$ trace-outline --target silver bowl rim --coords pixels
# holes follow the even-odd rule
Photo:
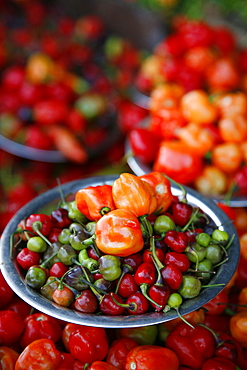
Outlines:
[[[10,239],[18,224],[23,219],[33,213],[42,212],[42,208],[52,202],[58,202],[61,198],[61,190],[65,195],[74,194],[78,190],[85,187],[107,184],[111,184],[121,175],[87,177],[80,180],[75,180],[53,188],[43,193],[21,208],[10,221],[3,232],[0,245],[0,264],[2,273],[7,282],[14,292],[26,302],[37,310],[64,321],[82,325],[109,328],[139,327],[159,324],[179,317],[174,309],[166,313],[158,313],[156,312],[139,315],[115,316],[91,314],[85,314],[68,308],[62,307],[52,302],[44,297],[37,291],[25,285],[23,276],[17,270],[15,264],[10,255]],[[184,301],[179,311],[182,316],[198,309],[216,296],[224,287],[229,281],[233,275],[237,267],[240,254],[240,247],[236,229],[227,216],[213,201],[203,196],[192,189],[184,187],[187,193],[187,199],[189,203],[199,207],[213,220],[217,227],[228,232],[230,236],[235,235],[233,242],[229,250],[229,260],[221,265],[218,270],[216,275],[210,281],[211,284],[221,284],[214,287],[202,289],[201,293],[195,298]],[[175,185],[172,185],[172,193],[177,196],[181,196],[181,189]]]

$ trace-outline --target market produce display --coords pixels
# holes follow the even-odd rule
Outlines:
[[[91,15],[82,16],[76,20],[62,14],[57,6],[44,6],[38,3],[27,3],[20,7],[6,6],[1,14],[1,53],[0,64],[1,68],[0,103],[0,143],[2,148],[11,153],[25,158],[47,162],[63,162],[67,160],[84,165],[90,159],[103,153],[120,137],[118,122],[121,118],[122,104],[128,101],[126,91],[142,58],[142,52],[135,47],[132,42],[108,31],[107,26],[99,17]]]
[[[109,288],[109,296],[115,298],[115,293],[126,304],[129,286],[144,296],[148,305],[148,313],[126,315],[127,308],[120,314],[123,321],[130,317],[150,315],[170,315],[174,310],[176,318],[147,326],[107,328],[77,324],[56,318],[28,304],[14,292],[0,270],[0,368],[8,370],[247,370],[247,332],[246,328],[247,286],[247,210],[239,202],[237,208],[231,208],[223,203],[217,203],[230,219],[223,227],[227,234],[221,234],[222,228],[208,226],[205,217],[198,219],[200,210],[193,205],[191,223],[185,232],[175,216],[179,211],[172,211],[172,206],[180,201],[168,192],[163,204],[167,212],[145,217],[140,216],[138,212],[152,212],[159,201],[157,193],[154,202],[142,204],[127,197],[130,202],[132,225],[140,227],[138,243],[113,251],[107,225],[113,222],[108,213],[121,217],[130,211],[118,212],[124,204],[120,193],[127,191],[122,185],[115,188],[118,200],[111,198],[112,192],[104,183],[105,197],[95,188],[82,189],[77,196],[79,212],[75,200],[60,198],[53,208],[32,216],[26,232],[23,222],[15,235],[13,247],[14,257],[19,254],[20,266],[15,258],[15,265],[26,275],[29,269],[42,277],[41,265],[49,260],[43,258],[50,248],[50,243],[58,245],[60,236],[73,249],[71,265],[57,261],[47,269],[53,276],[48,277],[46,286],[36,288],[26,285],[26,289],[42,296],[49,304],[83,315],[105,318],[106,314],[100,312],[100,300]],[[1,0],[0,5],[0,72],[1,76],[0,97],[0,127],[6,137],[19,143],[63,154],[68,162],[60,164],[29,161],[0,150],[0,236],[8,222],[24,205],[40,194],[61,184],[99,174],[116,173],[132,178],[124,156],[124,135],[133,135],[133,142],[140,158],[151,168],[160,139],[156,132],[139,129],[138,124],[151,114],[149,109],[137,105],[129,99],[129,87],[133,81],[133,73],[143,60],[144,55],[127,40],[109,35],[106,24],[96,17],[81,17],[78,23],[52,6],[58,2],[26,0]],[[197,33],[185,42],[207,39],[213,29],[207,23],[195,20],[196,16],[203,18],[203,2],[182,0],[125,0],[136,9],[140,5],[147,9],[156,11],[166,19],[178,11],[195,18],[192,23],[184,17],[175,18],[175,32],[162,43],[159,56],[171,62],[167,71],[172,76],[175,67],[187,66],[174,76],[181,81],[164,81],[164,69],[150,89],[150,79],[138,77],[136,82],[145,99],[153,102],[152,119],[159,127],[162,111],[171,108],[170,130],[165,130],[168,135],[180,131],[183,150],[190,143],[200,142],[201,131],[208,130],[207,140],[197,146],[198,156],[193,161],[211,166],[212,157],[209,149],[206,154],[201,152],[213,138],[213,148],[226,140],[219,132],[219,119],[238,126],[223,127],[223,132],[239,139],[237,146],[243,150],[238,168],[227,172],[227,185],[223,177],[219,177],[219,168],[208,172],[198,188],[200,192],[208,194],[217,189],[217,196],[246,195],[246,159],[244,134],[246,111],[245,95],[246,51],[238,46],[234,34],[227,29],[219,30],[220,38],[214,38],[214,45],[199,45],[195,54],[191,45],[180,54],[176,54],[183,43],[177,43],[177,33],[181,26]],[[240,241],[240,259],[234,274],[226,285],[201,289],[199,295],[216,288],[219,293],[211,300],[191,312],[178,316],[183,311],[183,304],[198,298],[183,298],[175,286],[162,289],[171,283],[171,275],[159,285],[161,271],[174,264],[174,255],[181,258],[179,269],[185,262],[185,267],[181,274],[195,277],[201,284],[210,285],[212,274],[227,266],[226,256],[232,254],[233,244],[227,235],[233,223]],[[241,84],[232,86],[234,73],[224,81],[231,90],[220,92],[199,84],[200,94],[189,95],[199,81],[197,70],[191,75],[187,63],[195,69],[208,58],[216,62],[221,52],[223,59],[231,60]],[[213,123],[197,122],[190,127],[187,116],[181,119],[181,109],[173,109],[185,95],[186,110],[193,97],[204,113],[214,116],[216,107],[217,114]],[[117,113],[116,121],[122,137],[99,157],[90,156],[112,127],[108,118]],[[230,1],[211,0],[206,2],[215,5],[240,21],[246,18],[246,11],[242,0]],[[213,243],[221,251],[219,263],[213,262],[213,271],[208,272],[209,264],[198,260],[199,251],[209,251]],[[80,281],[80,287],[72,288],[71,307],[62,306],[71,293],[70,282],[76,278],[80,266],[75,262],[81,253],[81,261],[93,263],[83,267],[85,281]],[[67,119],[54,125],[55,130],[59,129],[59,139],[55,140],[51,132],[47,133],[52,126],[47,120],[47,108],[56,122],[58,112],[61,119],[61,101],[63,102]],[[173,233],[186,239],[185,235],[196,238],[196,255],[186,246],[185,251],[171,249],[179,247]],[[144,267],[154,266],[155,282],[139,281],[137,263]],[[84,110],[96,113],[106,97],[110,105],[95,118],[84,117]],[[35,78],[50,77],[36,83],[27,77],[27,64],[32,62],[36,69],[38,61],[38,75],[32,67],[28,72]],[[195,186],[190,176],[199,176],[191,167],[181,182]],[[157,77],[157,63],[152,56],[146,71]],[[92,202],[94,195],[99,207],[108,202],[101,216],[95,209]],[[102,286],[91,285],[91,275],[110,284]],[[104,256],[113,265],[114,271],[98,262]],[[142,181],[138,192],[143,196],[150,190]],[[107,302],[113,309],[119,309],[118,298]],[[103,249],[102,237],[106,232],[108,239],[107,250]],[[120,277],[110,281],[101,277],[100,269],[109,280],[115,272]],[[33,115],[36,103],[41,110],[37,112],[37,122]],[[44,234],[51,228],[47,236],[38,235],[41,223]],[[175,225],[175,230],[158,231],[163,226],[170,228]],[[223,164],[236,164],[237,157]],[[228,241],[218,242],[218,236],[224,236]],[[55,303],[52,296],[56,289],[55,297],[59,299],[59,304]],[[182,206],[186,208],[189,204],[183,197]],[[164,97],[167,104],[161,108],[160,104]],[[40,293],[41,289],[46,291],[48,299]],[[220,79],[216,78],[213,83],[223,79],[220,69]],[[98,228],[97,240],[94,228],[97,224]],[[158,302],[162,290],[164,300]],[[133,255],[142,256],[136,260],[132,260]],[[74,299],[79,291],[81,300]],[[194,271],[200,266],[204,272]],[[196,234],[190,232],[196,225]],[[198,64],[197,57],[204,55]],[[24,214],[23,220],[32,215]],[[81,309],[91,311],[84,314]],[[83,245],[85,239],[90,245]],[[165,299],[165,306],[159,311]]]
[[[246,151],[247,129],[246,48],[238,45],[237,39],[232,31],[225,26],[212,26],[202,20],[192,20],[182,17],[174,19],[172,33],[155,47],[152,54],[145,59],[140,68],[136,81],[137,88],[143,93],[149,96],[148,106],[149,110],[149,118],[143,122],[142,127],[135,127],[129,131],[129,142],[134,155],[153,170],[163,172],[178,182],[192,186],[203,194],[215,197],[229,199],[233,196],[246,196]]]
[[[2,237],[2,246],[3,260],[7,268],[2,268],[11,286],[15,278],[11,271],[8,259],[12,258],[25,284],[19,289],[21,281],[17,281],[18,293],[25,296],[26,286],[30,287],[52,302],[79,312],[94,314],[100,314],[98,325],[107,327],[107,322],[101,325],[102,315],[116,316],[127,315],[137,315],[155,311],[164,314],[173,309],[180,315],[179,309],[184,301],[200,296],[202,291],[211,290],[211,295],[203,297],[201,302],[192,301],[192,307],[188,302],[187,312],[199,307],[217,294],[216,287],[223,287],[234,273],[238,260],[238,245],[235,241],[234,228],[224,227],[228,220],[222,217],[211,219],[208,211],[217,212],[212,202],[206,207],[200,198],[203,209],[189,203],[184,187],[180,196],[174,195],[169,181],[162,173],[154,172],[141,177],[124,172],[118,177],[95,181],[88,179],[89,186],[84,186],[73,194],[69,194],[70,202],[65,193],[60,201],[54,196],[47,205],[45,196],[49,196],[49,192],[40,195],[41,206],[50,210],[40,214],[38,205],[32,208],[37,211],[27,215],[29,208],[23,209],[22,214],[27,214],[24,219],[19,215],[11,229],[7,228]],[[109,321],[110,326],[127,325],[127,322]],[[155,318],[161,321],[171,319],[163,315]],[[42,304],[37,308],[46,310],[48,305]],[[82,318],[90,324],[92,317]],[[225,271],[217,271],[225,263]],[[64,318],[72,318],[66,310]],[[38,295],[33,302],[34,306],[39,299]],[[54,313],[50,304],[50,315]],[[58,207],[52,206],[56,200]],[[134,323],[130,317],[129,324]],[[196,202],[196,196],[192,201]]]

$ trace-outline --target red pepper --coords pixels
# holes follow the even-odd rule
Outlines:
[[[202,370],[236,370],[236,365],[231,361],[223,357],[217,356],[207,360],[203,365]]]
[[[140,370],[155,370],[159,369],[174,370],[178,370],[179,366],[179,362],[177,357],[175,353],[167,348],[159,346],[153,345],[144,345],[133,348],[128,354],[125,366],[125,370],[133,370],[131,369]]]
[[[119,338],[114,341],[111,345],[109,349],[107,354],[106,361],[107,363],[117,367],[118,369],[123,370],[124,370],[126,358],[129,351],[133,348],[139,345],[138,344],[135,340],[134,340],[130,338]]]
[[[44,339],[35,340],[25,348],[18,358],[15,366],[15,370],[38,369],[44,368],[51,370],[55,370],[61,361],[62,360],[61,353],[57,350],[53,341],[49,339],[43,338]],[[40,363],[42,360],[42,366]]]
[[[89,327],[81,325],[81,326],[70,334],[69,339],[69,350],[73,357],[85,364],[90,363],[97,360],[103,360],[107,354],[108,350],[108,341],[105,329],[101,328],[93,327]]]
[[[117,370],[120,368],[118,368],[113,365],[103,361],[94,361],[88,368],[88,370]]]
[[[30,315],[26,317],[24,323],[25,327],[20,343],[22,348],[26,347],[35,340],[43,338],[51,339],[54,343],[58,341],[62,334],[62,330],[57,320],[45,314],[41,313],[36,313]]]
[[[213,335],[209,330],[204,327],[197,325],[193,328],[185,323],[181,323],[169,334],[166,340],[166,347],[170,349],[175,352],[178,357],[180,365],[188,366],[190,368],[194,370],[198,370],[202,369],[203,363],[208,359],[212,357],[214,353],[216,345],[215,339]]]
[[[136,128],[132,130],[131,130],[129,134],[129,138],[130,146],[134,155],[135,156],[143,162],[146,163],[152,163],[155,158],[157,154],[160,142],[160,137],[154,132],[144,128]]]
[[[166,244],[172,251],[177,252],[184,252],[184,251],[188,245],[190,240],[188,235],[186,233],[174,230],[169,230],[166,234],[164,240]]]
[[[110,212],[116,208],[113,200],[112,193],[112,185],[105,185],[93,186],[89,186],[83,189],[78,190],[75,198],[77,207],[81,213],[85,215],[89,220],[97,221],[106,213]]]
[[[25,227],[27,231],[30,231],[34,233],[35,234],[37,234],[37,229],[42,235],[46,236],[49,234],[52,227],[52,223],[51,219],[48,215],[44,214],[31,214],[26,220]]]
[[[3,310],[1,311],[0,312],[0,346],[10,346],[16,343],[20,338],[23,332],[24,328],[24,322],[20,314],[11,310]]]

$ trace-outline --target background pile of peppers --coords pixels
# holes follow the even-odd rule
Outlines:
[[[241,257],[236,273],[225,289],[212,301],[200,309],[186,316],[186,320],[193,325],[194,329],[186,326],[179,318],[168,323],[155,326],[129,329],[109,330],[79,326],[57,320],[33,309],[18,297],[9,287],[0,272],[0,363],[2,368],[10,370],[30,369],[63,370],[67,369],[76,370],[110,370],[123,369],[150,370],[163,369],[165,365],[168,370],[187,370],[191,369],[214,370],[219,369],[224,370],[239,369],[243,370],[247,368],[247,239],[247,212],[245,208],[230,209],[226,206],[220,205],[235,223],[241,241]],[[1,232],[8,221],[22,205],[44,190],[56,185],[56,178],[63,182],[79,178],[100,171],[104,165],[118,165],[123,153],[123,147],[121,143],[110,149],[103,160],[91,161],[88,166],[79,166],[69,163],[62,167],[38,162],[34,163],[19,159],[0,151],[1,171],[1,207],[0,228]],[[127,128],[146,116],[147,112],[128,101],[123,101],[120,122],[122,128]],[[37,21],[43,19],[41,15],[45,14],[43,4],[39,2],[25,0],[12,3],[27,4],[26,10],[30,9],[28,23],[33,28]],[[21,50],[30,40],[30,36],[24,27],[19,30],[18,26],[13,34],[19,46],[15,51]],[[12,50],[6,49],[5,37],[6,27],[1,23],[1,41],[0,58],[1,66],[5,65]],[[45,46],[46,50],[54,51],[54,41],[46,35]],[[1,1],[1,10],[12,2]],[[65,18],[63,25],[67,29],[71,27]],[[14,107],[10,96],[7,106]],[[125,82],[124,75],[119,80]],[[1,89],[1,98],[5,94]],[[33,176],[30,182],[30,172]],[[200,349],[197,342],[201,342]],[[205,328],[211,328],[212,332]],[[36,362],[38,356],[40,361]]]

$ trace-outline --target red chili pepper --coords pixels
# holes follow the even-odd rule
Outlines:
[[[135,156],[143,162],[146,163],[152,163],[154,160],[157,154],[159,146],[161,140],[159,136],[154,132],[144,128],[135,128],[129,132],[129,140],[131,149],[134,155]]]
[[[118,286],[118,293],[121,297],[126,298],[130,296],[131,294],[135,293],[138,289],[138,285],[136,284],[134,276],[129,273],[125,273],[121,279],[121,280]]]
[[[171,206],[172,210],[173,221],[178,225],[182,227],[186,225],[190,218],[192,214],[193,210],[192,206],[190,204],[180,201],[175,201],[177,202],[173,202]]]
[[[236,370],[236,364],[231,361],[223,357],[217,356],[210,359],[209,359],[203,364],[202,369],[203,370]]]
[[[121,338],[117,339],[111,344],[107,354],[106,361],[107,363],[117,367],[118,369],[123,370],[124,370],[126,358],[131,349],[132,349],[139,345],[136,341],[130,338]]]
[[[189,259],[186,254],[182,253],[172,252],[167,252],[165,256],[164,263],[164,265],[172,265],[179,269],[181,272],[185,272],[189,269],[190,265],[190,263]]]
[[[75,358],[83,363],[83,364],[90,363],[97,360],[103,360],[107,354],[108,350],[108,340],[106,335],[106,331],[102,328],[93,327],[89,327],[81,325],[79,328],[72,332],[69,337],[69,348],[70,352],[73,356]]]
[[[197,325],[193,328],[185,323],[181,323],[169,334],[166,340],[166,347],[174,351],[178,357],[180,365],[188,366],[190,368],[194,370],[198,370],[202,369],[203,363],[208,359],[212,357],[214,353],[216,345],[215,339],[213,335],[209,330],[204,327]]]
[[[143,345],[133,348],[128,354],[125,366],[125,370],[133,370],[131,369],[140,370],[154,370],[161,369],[174,370],[178,370],[179,366],[178,356],[172,350],[160,346],[150,345]]]
[[[11,310],[3,310],[1,311],[0,312],[0,346],[10,346],[17,342],[20,338],[23,332],[24,328],[24,322],[20,314]]]
[[[113,316],[118,315],[122,315],[125,309],[123,300],[116,294],[112,292],[104,295],[104,296],[100,303],[100,309],[104,314]]]
[[[153,254],[151,250],[146,249],[145,251],[144,249],[143,256],[143,262],[154,263],[152,258]],[[165,258],[165,254],[162,249],[158,248],[156,250],[156,255],[160,262],[163,262]]]
[[[190,241],[190,240],[187,234],[183,232],[173,230],[169,230],[166,234],[164,240],[167,245],[172,251],[181,253],[182,252],[185,250],[188,245]]]
[[[62,331],[61,327],[56,319],[45,314],[41,313],[36,313],[30,315],[26,317],[24,322],[25,326],[20,343],[21,347],[24,348],[34,341],[38,339],[45,338],[52,340],[55,344],[61,337]]]
[[[127,304],[131,307],[126,309],[129,314],[135,315],[136,314],[141,314],[147,312],[150,306],[149,302],[144,296],[141,292],[138,292],[134,293],[127,298],[126,303]]]
[[[90,220],[96,221],[100,219],[103,215],[115,209],[116,208],[113,200],[112,193],[112,185],[100,185],[98,186],[89,186],[83,189],[78,190],[75,197],[77,207],[81,213],[82,213]]]
[[[169,287],[174,290],[178,290],[182,282],[183,278],[183,276],[181,272],[178,268],[173,265],[167,265],[161,269],[161,274],[163,282],[163,283]]]
[[[36,252],[30,250],[26,247],[25,247],[18,253],[16,259],[19,265],[25,270],[27,270],[34,265],[38,265],[38,264],[40,260],[40,254]]]
[[[167,286],[159,284],[153,284],[149,289],[148,294],[151,299],[158,304],[154,304],[151,300],[151,304],[155,309],[158,312],[164,309],[164,307],[165,307],[170,294],[170,288]]]
[[[37,369],[41,370],[44,366],[45,363],[45,368],[51,370],[55,370],[61,361],[62,358],[60,352],[57,350],[53,341],[49,339],[40,339],[34,341],[25,348],[18,358],[15,366],[15,370]],[[40,363],[40,359],[42,359],[42,366]]]
[[[52,223],[51,219],[48,215],[44,214],[31,214],[26,220],[25,227],[27,231],[30,231],[34,233],[35,234],[37,234],[36,230],[39,230],[42,235],[47,236],[48,236],[49,233],[52,227]]]
[[[138,268],[134,276],[136,284],[140,286],[141,284],[145,284],[152,285],[155,283],[157,277],[156,270],[156,269],[153,263],[143,262]]]

